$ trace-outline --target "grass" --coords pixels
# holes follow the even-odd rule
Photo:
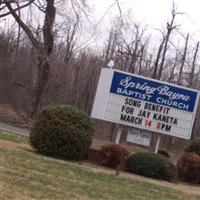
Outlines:
[[[37,154],[31,151],[25,151],[9,148],[0,148],[0,195],[2,200],[13,199],[20,199],[24,200],[35,199],[49,199],[58,200],[62,199],[71,200],[129,200],[199,200],[200,196],[194,196],[171,189],[149,183],[137,181],[130,179],[108,174],[94,172],[83,166],[79,166],[76,164],[47,157]],[[8,136],[8,139],[12,141],[16,139],[17,143],[21,138]],[[1,133],[0,134],[0,138],[5,140],[7,136]]]
[[[23,143],[27,144],[28,142],[28,137],[16,135],[6,133],[0,132],[0,140],[12,141],[13,142],[19,143]]]

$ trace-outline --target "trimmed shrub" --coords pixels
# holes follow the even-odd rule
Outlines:
[[[186,150],[186,152],[194,152],[200,155],[200,139],[197,139],[193,141]]]
[[[165,150],[159,149],[158,152],[158,154],[165,156],[165,157],[170,158],[170,157],[169,153]]]
[[[177,168],[178,170],[178,174],[180,179],[194,183],[200,183],[200,157],[197,153],[191,152],[186,152],[178,162]]]
[[[150,153],[135,153],[128,158],[127,163],[127,169],[131,172],[133,172],[137,174],[146,176],[152,178],[165,180],[169,181],[175,179],[177,174],[176,168],[170,160],[163,156],[158,154]]]
[[[33,125],[30,136],[30,144],[39,152],[48,155],[67,159],[78,160],[85,159],[87,156],[88,150],[91,144],[93,128],[92,123],[89,117],[85,114],[76,108],[71,106],[63,105],[59,105],[57,106],[50,106],[42,110],[38,115],[36,120]]]
[[[100,149],[89,148],[88,155],[87,161],[88,160],[90,162],[97,164],[101,164],[101,154]]]
[[[100,151],[101,155],[101,163],[105,166],[111,167],[112,168],[116,168],[120,165],[121,168],[124,168],[128,155],[128,151],[122,146],[118,144],[110,144],[102,146]]]

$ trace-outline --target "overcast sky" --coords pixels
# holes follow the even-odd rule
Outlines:
[[[172,8],[172,0],[119,0],[120,5],[123,13],[131,13],[134,21],[141,23],[144,25],[149,24],[150,30],[156,28],[160,28],[165,27],[166,22],[170,17],[170,12]],[[180,30],[186,35],[189,31],[191,35],[196,41],[200,39],[200,0],[174,0],[175,4],[178,8],[178,12],[183,12],[184,14],[177,17],[176,24],[180,24]],[[93,6],[94,10],[94,15],[98,21],[104,14],[107,9],[112,5],[115,0],[88,0],[89,4]],[[110,18],[120,13],[116,5],[111,7],[107,13],[106,17],[104,19],[103,24],[109,24]]]
[[[158,28],[163,30],[166,26],[166,22],[171,19],[172,0],[118,0],[123,14],[131,16],[131,20],[144,26],[148,25],[147,30],[147,34],[151,35],[151,42],[153,43],[153,47],[157,47],[156,40],[159,44],[158,38],[162,36],[158,30]],[[189,31],[190,35],[190,43],[193,47],[200,38],[200,0],[174,0],[179,12],[183,12],[184,14],[177,17],[175,23],[181,25],[179,28],[180,31],[185,37]],[[108,31],[110,30],[110,25],[111,21],[115,16],[119,16],[119,9],[117,5],[115,0],[86,0],[89,4],[90,10],[89,14],[91,19],[94,19],[92,23],[96,23],[100,26],[97,27],[96,35],[98,36],[97,44],[103,44],[108,35]],[[175,32],[179,42],[184,46],[184,38]],[[89,33],[87,37],[87,31],[84,31],[84,36],[86,40],[91,37]],[[24,12],[26,17],[30,13],[25,12]],[[38,14],[36,18],[42,15]],[[174,35],[172,39],[176,38]],[[2,22],[0,26],[4,24]]]

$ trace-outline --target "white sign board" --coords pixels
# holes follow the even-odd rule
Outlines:
[[[129,130],[127,136],[127,140],[125,141],[132,143],[134,143],[146,146],[150,146],[151,138],[151,134],[145,132],[141,132],[134,130]]]
[[[199,97],[199,91],[171,84],[148,78],[112,69],[103,68],[101,72],[95,99],[91,116],[94,118],[129,126],[160,133],[178,137],[188,139],[190,139],[197,106]]]

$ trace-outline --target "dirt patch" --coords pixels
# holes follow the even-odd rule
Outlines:
[[[16,124],[14,123],[19,123],[23,122],[23,119],[21,114],[16,111],[13,107],[14,106],[12,106],[8,104],[0,104],[0,117],[1,121],[13,123]]]
[[[13,196],[15,200],[33,200],[33,198],[29,197],[29,195],[24,192],[25,191],[21,192],[17,191],[12,188],[13,187],[9,185],[8,186],[6,182],[2,182],[1,187],[1,191],[0,196],[1,194],[2,199],[13,199]]]
[[[0,140],[0,149],[15,150],[21,151],[25,151],[30,150],[28,151],[32,150],[31,146],[27,144],[21,144],[9,141]]]

